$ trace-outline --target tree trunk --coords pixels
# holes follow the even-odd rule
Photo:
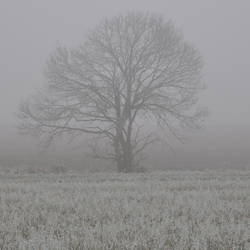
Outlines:
[[[117,170],[120,172],[132,172],[134,164],[133,163],[133,155],[132,148],[130,142],[124,142],[122,137],[118,137],[120,138],[117,138],[114,144],[115,158],[116,158]]]
[[[133,170],[133,165],[134,167],[133,160],[133,156],[130,143],[129,145],[127,142],[122,148],[121,146],[121,153],[120,151],[117,147],[115,151],[116,153],[116,158],[117,168],[119,172],[132,172]]]

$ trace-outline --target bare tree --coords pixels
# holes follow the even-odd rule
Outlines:
[[[179,129],[188,128],[195,129],[199,127],[205,112],[196,108],[197,94],[202,88],[201,80],[202,60],[196,48],[184,41],[183,36],[170,21],[166,22],[162,16],[142,13],[129,13],[110,19],[106,19],[89,34],[85,42],[77,48],[70,50],[63,47],[58,48],[48,61],[45,74],[48,80],[48,91],[40,94],[22,103],[20,107],[21,129],[26,132],[46,137],[49,141],[65,134],[69,135],[74,138],[87,133],[96,137],[92,140],[105,139],[105,145],[110,145],[109,150],[102,153],[94,146],[93,151],[96,157],[115,160],[119,172],[131,172],[138,166],[141,152],[156,139],[155,134],[143,125],[149,120],[161,128],[166,128],[179,139]]]

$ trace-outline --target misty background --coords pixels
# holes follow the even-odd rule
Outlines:
[[[175,153],[167,148],[155,148],[147,164],[159,168],[171,168],[176,167],[183,168],[243,167],[250,164],[250,59],[250,33],[249,29],[250,21],[250,2],[246,0],[209,0],[171,0],[146,1],[140,0],[108,0],[104,1],[86,0],[79,1],[53,0],[34,1],[30,0],[17,1],[11,0],[0,0],[0,129],[0,164],[34,163],[38,160],[61,162],[65,160],[78,167],[91,165],[91,161],[85,157],[86,148],[76,148],[71,145],[63,145],[57,144],[51,147],[50,151],[42,154],[34,138],[20,136],[17,129],[18,123],[16,115],[20,101],[34,93],[45,84],[43,69],[48,58],[58,45],[76,46],[83,41],[88,31],[93,28],[103,17],[110,17],[128,11],[146,11],[159,13],[164,15],[165,19],[171,19],[183,32],[185,40],[192,42],[200,51],[205,62],[204,73],[204,81],[207,88],[200,96],[200,105],[208,107],[210,114],[206,121],[204,129],[192,135],[187,144],[180,144],[171,139],[168,143],[174,147]]]

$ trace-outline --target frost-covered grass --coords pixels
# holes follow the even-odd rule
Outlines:
[[[231,250],[250,249],[250,171],[170,171],[168,172],[137,174],[103,174],[73,175],[66,174],[62,175],[31,174],[27,175],[0,175],[0,249],[68,249],[148,249],[190,249]]]

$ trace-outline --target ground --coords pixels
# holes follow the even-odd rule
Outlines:
[[[164,249],[211,250],[250,249],[250,171],[219,171],[172,171],[137,174],[114,174],[110,173],[86,174],[4,174],[0,176],[0,249],[61,249],[122,249]]]

